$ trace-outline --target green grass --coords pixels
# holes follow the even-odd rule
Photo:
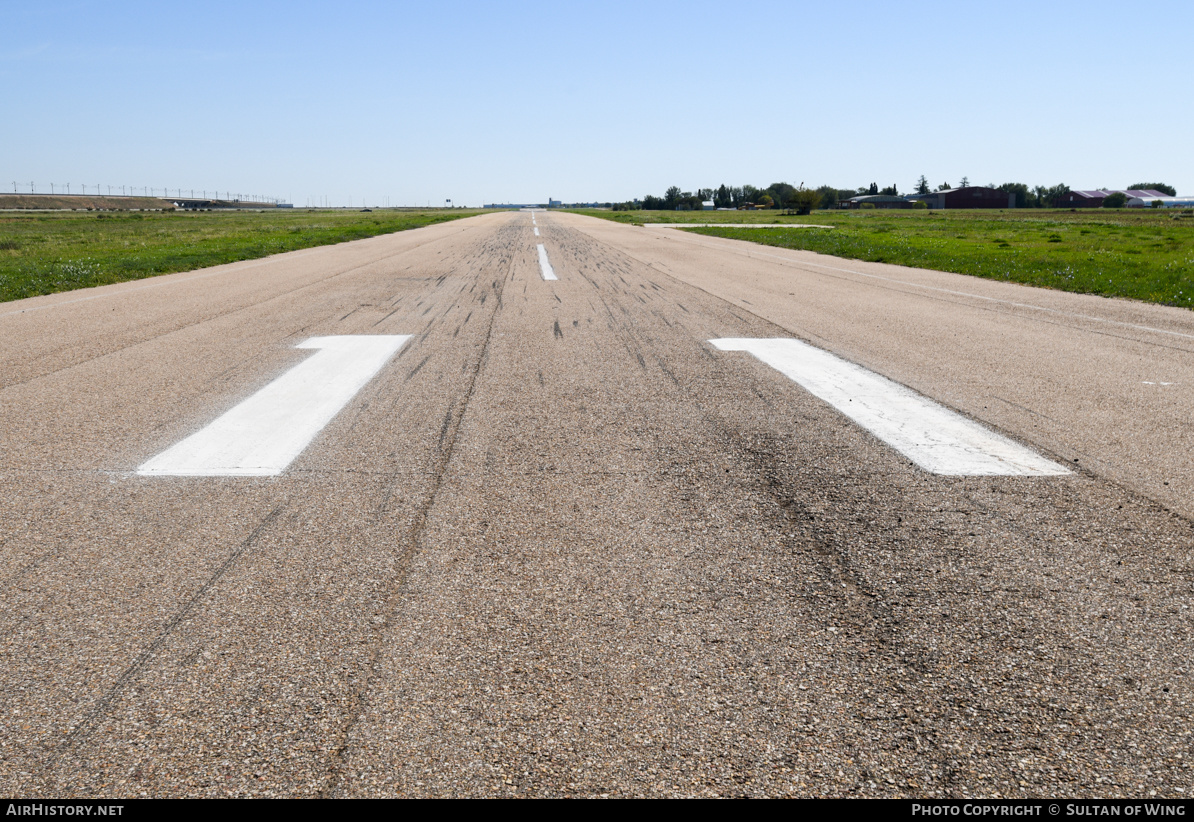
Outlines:
[[[820,222],[815,218],[786,215],[782,209],[773,210],[731,211],[690,211],[686,212],[666,211],[640,211],[618,212],[602,209],[569,209],[573,213],[595,216],[621,223],[640,225],[646,224],[705,223],[759,223],[768,224],[779,223]],[[820,213],[813,216],[820,217]]]
[[[376,211],[365,213],[354,211],[271,210],[262,212],[132,213],[0,213],[0,302],[194,269],[305,248],[360,239],[475,215],[478,210]]]
[[[818,212],[808,217],[776,217],[780,212],[584,212],[622,222],[720,222],[723,214],[728,222],[798,222],[834,226],[833,231],[720,227],[687,229],[691,232],[788,248],[808,250],[838,257],[926,268],[1082,293],[1129,298],[1190,308],[1194,306],[1194,217],[1158,210],[1116,210],[1062,211],[1025,209],[1005,210]]]

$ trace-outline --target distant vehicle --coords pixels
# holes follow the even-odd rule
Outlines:
[[[359,211],[361,212],[367,212],[371,213],[373,209],[369,208],[364,208]]]

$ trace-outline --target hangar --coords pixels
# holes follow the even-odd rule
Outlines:
[[[998,189],[976,186],[969,186],[922,194],[907,195],[909,200],[920,200],[926,202],[931,209],[963,209],[967,208],[992,209],[1015,208],[1015,194]]]

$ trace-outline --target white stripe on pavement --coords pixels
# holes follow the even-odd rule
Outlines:
[[[534,232],[535,237],[536,236],[540,236],[539,230],[537,226],[533,228]]]
[[[554,280],[558,279],[553,270],[548,258],[547,253],[543,244],[538,244],[537,247],[542,276],[545,281]]]
[[[207,426],[141,465],[136,473],[148,476],[271,476],[279,474],[299,455],[326,424],[357,394],[407,341],[410,335],[315,336],[296,346],[303,349],[319,349],[318,353],[297,365]]]
[[[715,339],[708,341],[722,351],[745,351],[779,371],[863,427],[928,472],[964,476],[997,475],[1054,476],[1072,473],[1067,469],[883,376],[795,339]]]

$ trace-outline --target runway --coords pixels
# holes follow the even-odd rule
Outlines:
[[[1188,311],[822,256],[566,214],[505,212],[244,263],[0,305],[0,789],[10,796],[1150,796],[1188,793],[1194,471],[1190,465],[1194,316]]]

